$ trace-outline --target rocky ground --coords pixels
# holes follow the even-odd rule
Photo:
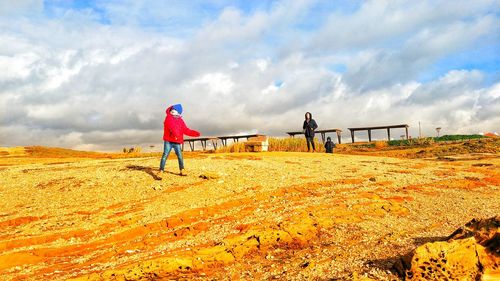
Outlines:
[[[158,157],[146,157],[110,159],[97,155],[54,157],[32,156],[23,149],[3,149],[0,159],[0,277],[9,280],[64,280],[77,277],[81,280],[135,279],[218,279],[349,280],[367,277],[377,280],[400,280],[393,265],[406,253],[427,242],[443,240],[456,229],[474,218],[487,218],[500,214],[500,197],[499,152],[418,159],[398,158],[382,156],[285,152],[222,154],[186,154],[187,176],[178,176],[176,159],[168,160],[168,172],[159,177],[154,173],[159,163]]]

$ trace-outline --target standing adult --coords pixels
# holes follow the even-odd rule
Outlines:
[[[315,130],[319,127],[318,126],[314,119],[312,119],[312,115],[310,112],[306,112],[305,115],[305,119],[303,125],[303,131],[305,135],[307,144],[308,152],[311,151],[311,145],[312,147],[312,152],[316,151],[315,150],[315,146],[314,141]]]

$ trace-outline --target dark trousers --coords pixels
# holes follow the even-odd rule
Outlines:
[[[314,137],[306,137],[308,151],[310,151],[310,146],[312,146],[313,151],[315,150]]]

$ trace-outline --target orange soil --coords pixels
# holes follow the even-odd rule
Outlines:
[[[499,158],[448,162],[444,161],[399,159],[382,157],[292,153],[228,154],[192,154],[186,160],[189,174],[185,177],[176,175],[176,159],[169,160],[167,166],[170,172],[161,175],[162,181],[153,172],[158,165],[159,157],[104,159],[66,153],[63,162],[54,165],[59,158],[36,156],[18,150],[0,159],[0,193],[2,197],[0,208],[0,275],[13,280],[65,280],[71,278],[86,280],[178,278],[201,279],[304,279],[351,278],[358,274],[381,280],[397,278],[390,270],[390,263],[426,238],[444,236],[473,217],[487,217],[499,214]]]

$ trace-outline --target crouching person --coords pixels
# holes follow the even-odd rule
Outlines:
[[[335,146],[336,145],[332,142],[330,137],[327,137],[327,140],[325,144],[326,153],[333,153],[333,149]]]
[[[184,140],[183,136],[186,135],[196,137],[200,136],[199,132],[188,128],[182,118],[182,108],[181,104],[177,104],[167,108],[166,113],[166,117],[164,121],[164,132],[163,136],[164,144],[164,148],[163,153],[160,164],[159,173],[163,173],[165,168],[166,160],[167,160],[171,150],[173,149],[177,156],[180,173],[180,175],[186,175],[184,168],[184,164],[181,146],[182,146]]]

